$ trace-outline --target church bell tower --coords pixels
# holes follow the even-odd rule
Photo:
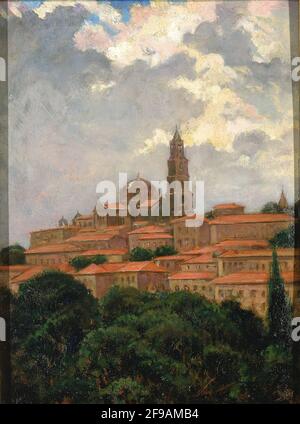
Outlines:
[[[169,184],[175,181],[179,181],[182,186],[182,193],[184,190],[184,181],[189,181],[188,160],[185,156],[184,149],[184,142],[181,137],[179,133],[177,126],[174,135],[170,143],[170,155],[168,161],[168,175],[167,180]],[[171,191],[170,202],[171,200],[171,215],[174,215],[174,192]],[[182,199],[182,204],[184,204],[184,195]]]

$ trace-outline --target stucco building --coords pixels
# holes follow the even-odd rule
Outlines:
[[[138,246],[142,248],[154,250],[159,247],[166,246],[167,246],[173,247],[173,238],[171,234],[163,233],[152,233],[154,234],[149,234],[141,235],[138,239]]]
[[[10,280],[10,288],[13,293],[17,293],[21,285],[25,283],[29,280],[46,271],[53,270],[61,271],[62,272],[71,274],[75,272],[74,268],[68,263],[63,263],[65,264],[41,266],[41,265],[27,266],[27,269],[20,273]]]
[[[210,243],[210,229],[208,223],[208,221],[205,217],[203,224],[198,227],[190,227],[186,225],[187,219],[196,219],[196,215],[192,215],[189,217],[186,216],[174,219],[171,222],[172,227],[173,231],[174,242],[174,246],[177,251],[183,251],[194,248],[204,246]]]
[[[62,242],[73,236],[77,234],[79,228],[72,226],[59,226],[59,227],[41,230],[33,231],[30,234],[30,247],[36,247],[48,244],[54,244]]]
[[[132,262],[97,265],[93,264],[77,273],[75,276],[98,298],[103,297],[112,285],[117,285],[121,287],[133,287],[140,290],[152,292],[161,291],[165,291],[169,289],[169,287],[166,270],[150,261],[143,262]]]
[[[219,204],[214,206],[213,209],[213,216],[215,217],[227,215],[237,215],[244,214],[244,212],[245,206],[234,203],[225,203],[223,204]]]
[[[180,272],[169,275],[169,285],[171,291],[178,291],[183,290],[192,292],[200,294],[206,297],[210,300],[214,300],[214,288],[211,283],[215,276],[215,272]]]
[[[213,272],[215,277],[217,274],[217,259],[213,254],[209,253],[207,254],[203,254],[199,256],[195,256],[182,263],[181,266],[182,271],[187,272]]]
[[[215,244],[230,239],[264,239],[269,240],[277,233],[282,230],[287,228],[294,220],[290,215],[284,214],[269,214],[257,213],[255,214],[229,215],[220,216],[209,221],[210,233],[210,243]]]
[[[272,249],[261,249],[257,250],[254,249],[250,250],[228,251],[217,257],[218,265],[218,275],[221,276],[233,273],[246,271],[249,272],[270,272],[272,261]],[[299,269],[300,250],[291,248],[283,248],[277,249],[277,253],[281,271],[284,272],[300,271]]]
[[[171,244],[173,243],[172,237],[169,231],[167,226],[163,225],[148,225],[146,226],[140,227],[128,232],[128,242],[130,251],[137,247],[144,247],[144,244],[146,244],[147,236],[151,236],[150,237],[149,241],[154,234],[156,238],[162,235],[161,241],[162,239],[165,244],[169,239]],[[154,238],[152,245],[156,240]],[[150,248],[150,243],[147,248]],[[146,239],[143,239],[144,236]],[[168,236],[165,238],[163,237]]]
[[[89,258],[92,258],[96,256],[105,256],[107,260],[107,262],[112,263],[118,263],[123,262],[128,259],[128,250],[126,249],[92,249],[90,250],[84,251],[80,253],[80,257],[81,256]]]
[[[113,233],[107,233],[89,232],[86,233],[80,233],[66,240],[66,242],[72,244],[76,246],[82,250],[95,249],[122,249],[127,248],[127,237]]]
[[[163,216],[164,201],[168,198],[167,194],[139,175],[122,186],[120,194],[113,202],[106,201],[102,206],[107,215],[99,216],[96,205],[90,213],[84,214],[77,212],[70,223],[62,216],[56,228],[31,232],[30,248],[25,252],[27,267],[0,269],[0,283],[9,280],[15,290],[32,275],[49,268],[65,269],[73,274],[89,288],[96,297],[102,297],[112,285],[127,286],[151,292],[169,290],[186,290],[201,294],[211,300],[221,301],[228,298],[234,298],[240,301],[242,306],[253,310],[264,317],[267,301],[267,285],[272,258],[269,241],[273,236],[293,223],[295,218],[284,212],[289,212],[288,203],[283,191],[275,210],[283,213],[245,213],[245,207],[237,203],[223,203],[215,205],[206,215],[201,226],[189,226],[186,221],[198,219],[193,211],[186,211],[184,216],[175,216],[178,212],[182,213],[182,205],[190,193],[183,190],[189,180],[189,163],[185,150],[184,143],[177,129],[169,144],[169,157],[167,161],[167,180],[170,184],[178,182],[181,190],[181,211],[176,209],[174,188],[170,190],[170,215]],[[292,249],[278,249],[278,256],[281,270],[286,282],[286,289],[297,311],[300,299],[299,278],[299,252]],[[154,250],[162,246],[172,246],[178,251],[176,255],[156,258],[152,261],[142,262],[127,262],[131,250],[138,247]],[[69,260],[76,256],[91,257],[104,254],[109,262],[102,265],[91,265],[78,272],[69,269]],[[130,203],[141,190],[141,186],[146,188],[146,195],[135,203],[141,212],[137,217],[126,213]],[[155,216],[150,215],[155,210]]]
[[[26,263],[32,265],[59,265],[64,263],[68,263],[70,260],[76,256],[79,256],[82,249],[80,247],[70,243],[61,243],[57,244],[51,244],[34,248],[31,248],[25,251]]]
[[[178,254],[176,255],[166,256],[162,256],[154,258],[154,262],[158,265],[164,267],[168,272],[169,273],[173,273],[176,271],[180,271],[181,269],[181,264],[188,260],[189,259],[191,259],[191,256],[187,255],[182,255]]]
[[[221,302],[225,300],[235,300],[239,302],[243,308],[251,310],[255,313],[262,317],[266,316],[268,304],[268,283],[270,276],[268,272],[241,272],[237,273],[234,273],[217,278],[212,281],[214,287],[215,299],[217,302]],[[300,312],[300,275],[292,272],[283,272],[282,277],[285,283],[286,292],[290,299],[294,309],[294,315],[297,316]]]

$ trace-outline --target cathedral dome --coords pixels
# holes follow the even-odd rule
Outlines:
[[[138,193],[140,188],[140,182],[144,182],[146,186],[148,191],[148,198],[152,197],[151,196],[151,193],[154,193],[154,196],[158,196],[158,191],[154,185],[152,185],[150,181],[146,179],[141,177],[138,173],[137,177],[129,181],[127,185],[127,194],[128,198],[132,197]],[[136,193],[129,193],[129,190],[132,190]]]

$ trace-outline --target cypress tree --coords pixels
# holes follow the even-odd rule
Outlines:
[[[276,250],[274,248],[272,258],[272,267],[269,282],[269,301],[268,314],[269,334],[272,343],[285,347],[291,347],[291,342],[291,307],[290,302],[285,291],[285,284],[280,272],[278,258]]]

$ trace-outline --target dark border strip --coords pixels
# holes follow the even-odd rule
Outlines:
[[[0,248],[8,245],[9,238],[8,221],[9,217],[8,210],[8,84],[7,71],[8,49],[8,32],[7,9],[7,1],[1,1],[0,6],[0,98]],[[10,319],[10,298],[9,293],[5,288],[1,287],[0,298],[0,313],[2,329],[4,325],[5,333],[5,341],[0,341],[0,403],[10,403],[11,398],[10,393],[10,354],[9,331],[10,327],[9,323]],[[3,330],[0,338],[3,338]]]
[[[295,215],[296,219],[295,230],[295,243],[296,247],[300,247],[300,228],[298,220],[300,217],[300,147],[299,126],[300,114],[299,116],[300,98],[300,81],[295,81],[291,79],[292,83],[293,97],[293,124],[294,146],[294,185],[295,207]],[[289,0],[290,24],[290,37],[291,59],[292,64],[293,59],[300,56],[299,29],[299,22],[300,18],[299,11],[299,4],[298,0]],[[300,342],[298,342],[293,344],[293,377],[294,399],[295,403],[300,403]]]

